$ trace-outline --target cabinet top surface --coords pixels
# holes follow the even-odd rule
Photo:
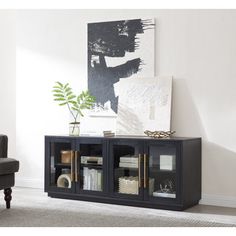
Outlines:
[[[53,138],[64,138],[69,139],[67,138],[74,139],[84,139],[82,138],[90,139],[95,139],[93,138],[102,139],[111,140],[122,139],[143,140],[147,140],[170,141],[181,141],[197,139],[202,139],[199,137],[180,137],[172,136],[169,138],[154,138],[146,136],[135,136],[121,135],[117,135],[113,137],[95,136],[96,135],[91,136],[87,135],[74,136],[64,135],[47,135],[44,137]]]

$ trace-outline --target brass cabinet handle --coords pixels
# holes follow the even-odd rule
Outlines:
[[[78,182],[78,161],[77,163],[78,159],[78,151],[75,151],[75,182]]]
[[[147,186],[146,173],[147,169],[146,171],[147,167],[147,156],[148,155],[144,154],[144,188],[148,187]]]
[[[141,188],[141,154],[139,154],[138,159],[138,178],[139,180],[138,179],[139,183],[139,188]]]
[[[73,153],[74,154],[72,150],[71,150],[70,154],[71,160],[71,182],[75,181],[74,180],[74,161],[73,158],[74,160],[73,155],[74,157]]]

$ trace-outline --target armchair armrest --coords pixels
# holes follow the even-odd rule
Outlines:
[[[2,158],[7,157],[8,145],[8,137],[5,135],[0,135],[0,158]]]

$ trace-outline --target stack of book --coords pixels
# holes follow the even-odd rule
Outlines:
[[[103,131],[103,136],[106,137],[114,137],[115,135],[115,133],[109,130],[110,131]]]
[[[136,156],[123,156],[121,157],[120,158],[119,167],[132,168],[138,168],[138,157]]]
[[[92,169],[87,168],[89,167],[84,167],[83,170],[83,181],[84,179],[83,189],[86,190],[102,191],[102,170]]]

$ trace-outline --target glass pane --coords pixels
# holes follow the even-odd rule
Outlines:
[[[103,178],[104,180],[103,171],[103,165],[104,163],[102,149],[102,144],[81,144],[80,147],[80,173],[81,185],[80,185],[83,190],[99,191],[103,191],[104,187],[103,186]]]
[[[113,148],[114,168],[113,166],[114,172],[114,191],[119,193],[126,194],[132,194],[137,195],[139,194],[138,173],[138,146],[124,145],[114,145]]]
[[[60,143],[54,142],[56,143],[51,143],[50,154],[50,184],[51,186],[55,186],[59,188],[71,188],[71,160],[73,157],[73,153],[71,149],[71,144],[69,143]]]
[[[149,161],[149,195],[155,197],[176,198],[176,148],[172,146],[150,146]]]

